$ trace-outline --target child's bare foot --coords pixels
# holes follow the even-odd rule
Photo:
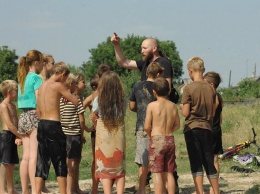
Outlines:
[[[18,192],[14,191],[12,191],[11,194],[20,194]]]
[[[42,188],[42,194],[52,194],[51,190],[50,192],[45,186]]]
[[[30,194],[30,191],[28,190],[24,191],[23,190],[22,194]]]

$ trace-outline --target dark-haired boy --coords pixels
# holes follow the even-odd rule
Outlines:
[[[153,178],[154,188],[155,194],[161,194],[166,192],[166,183],[167,185],[167,190],[169,194],[175,194],[175,182],[173,172],[176,171],[175,156],[175,145],[173,133],[176,129],[177,131],[180,127],[180,121],[178,112],[177,108],[175,104],[168,100],[169,88],[169,84],[165,78],[158,78],[154,80],[153,87],[153,91],[155,96],[157,100],[149,104],[146,111],[146,117],[144,125],[144,128],[151,140],[149,150],[149,165],[150,169],[153,174]]]
[[[208,72],[204,75],[204,79],[209,83],[213,90],[216,94],[215,104],[216,108],[215,113],[213,119],[213,126],[212,133],[213,139],[214,159],[214,164],[218,173],[218,177],[219,176],[220,170],[219,168],[218,157],[219,154],[223,154],[222,137],[221,122],[222,124],[222,109],[224,105],[223,102],[221,95],[216,91],[221,81],[221,78],[219,74],[215,72]]]
[[[145,193],[146,181],[148,170],[148,166],[149,162],[148,157],[149,144],[150,142],[146,132],[144,130],[144,124],[146,112],[147,105],[151,102],[155,100],[152,89],[152,86],[154,79],[163,75],[164,68],[160,64],[156,62],[152,62],[147,69],[147,77],[148,77],[146,81],[139,82],[134,85],[130,98],[130,102],[129,106],[131,111],[137,112],[136,133],[135,131],[136,139],[136,149],[135,162],[139,167],[139,185],[138,194],[142,194]]]

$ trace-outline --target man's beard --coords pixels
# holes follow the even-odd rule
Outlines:
[[[153,57],[153,53],[152,52],[150,53],[146,56],[142,56],[142,60],[145,61],[150,61]]]

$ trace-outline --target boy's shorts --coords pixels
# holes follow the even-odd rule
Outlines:
[[[49,171],[51,161],[55,170],[56,176],[67,177],[66,153],[66,135],[63,133],[61,125],[62,124],[58,121],[46,120],[40,120],[37,133],[38,147],[37,159],[36,174],[37,175],[34,176],[43,178],[45,181],[48,177]]]
[[[81,157],[82,148],[81,135],[66,135],[66,144],[67,158],[70,159],[80,159]]]
[[[136,134],[136,148],[135,163],[142,166],[147,167],[149,166],[149,158],[148,160],[149,148],[150,141],[149,139],[146,132],[144,131],[137,131]]]
[[[216,126],[214,127],[213,128],[212,133],[213,139],[213,143],[214,155],[224,154],[223,153],[222,137],[222,133],[221,126]]]
[[[150,144],[149,153],[149,165],[151,172],[158,173],[167,172],[172,173],[177,170],[176,169],[175,159],[176,159],[175,153],[175,149],[174,136],[154,135],[156,136],[152,136],[152,139]]]
[[[18,164],[19,162],[18,154],[17,150],[17,146],[15,143],[16,136],[11,132],[6,130],[4,130],[0,132],[0,163],[3,164]]]
[[[189,158],[191,171],[193,177],[198,176],[203,176],[203,166],[207,174],[208,178],[216,178],[217,176],[217,172],[214,163],[213,142],[212,133],[211,131],[207,129],[197,128],[193,128],[193,129],[186,132],[184,134],[187,150]]]
[[[38,124],[39,120],[35,109],[22,109],[22,111],[19,118],[18,127],[18,132],[21,134],[28,134],[31,133],[29,132],[38,128]]]

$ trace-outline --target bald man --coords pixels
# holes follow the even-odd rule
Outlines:
[[[148,65],[152,62],[157,62],[161,64],[164,68],[164,78],[166,78],[169,83],[170,89],[172,88],[172,82],[173,72],[171,64],[169,60],[159,55],[158,42],[156,39],[152,38],[148,38],[143,41],[141,47],[142,60],[137,61],[133,60],[126,59],[126,58],[121,48],[120,44],[120,40],[119,36],[115,33],[114,34],[111,38],[111,42],[113,43],[117,61],[120,66],[124,68],[141,71],[141,81],[145,81],[147,79],[146,72]]]
[[[156,39],[152,38],[148,38],[143,41],[141,47],[142,60],[137,61],[128,59],[125,56],[121,48],[120,43],[120,38],[115,32],[111,38],[111,42],[113,43],[117,62],[122,67],[128,69],[137,70],[141,71],[141,81],[143,81],[147,80],[146,70],[147,70],[148,65],[152,62],[157,62],[161,64],[161,65],[164,69],[164,77],[168,82],[170,87],[170,91],[172,89],[172,85],[173,71],[171,63],[167,58],[161,56],[159,52],[159,47],[158,42]],[[177,183],[178,177],[177,172],[176,170],[173,174],[174,176],[176,185],[175,194],[179,193],[178,182]],[[151,177],[150,171],[147,177],[147,186],[149,185],[150,175]]]

